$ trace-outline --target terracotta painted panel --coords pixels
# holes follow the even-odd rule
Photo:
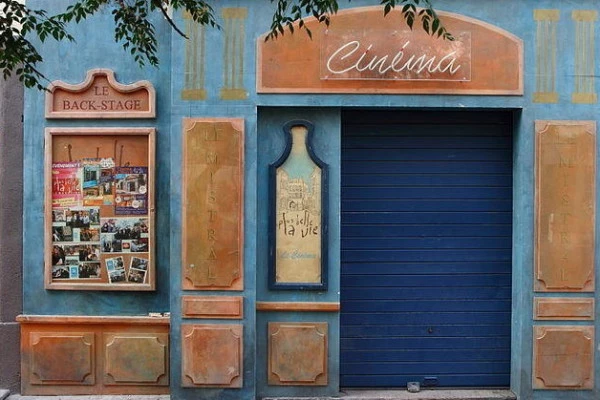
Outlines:
[[[268,346],[269,350],[268,361],[268,385],[293,385],[322,386],[327,385],[328,379],[327,363],[328,343],[328,323],[293,323],[271,322],[268,326]]]
[[[165,333],[154,333],[150,334],[138,333],[103,333],[104,359],[104,384],[109,385],[136,384],[157,385],[167,386],[169,381],[168,367],[169,363],[168,351],[169,343],[169,335]]]
[[[238,388],[242,387],[243,370],[242,366],[243,348],[243,325],[182,325],[182,386],[187,387],[219,387]]]
[[[42,385],[67,384],[90,385],[95,384],[95,365],[94,358],[95,350],[94,333],[61,333],[31,332],[31,340],[30,383]]]
[[[314,19],[306,19],[306,25],[312,32],[312,39],[306,34],[283,35],[276,40],[265,41],[264,36],[257,39],[257,92],[262,93],[382,93],[491,94],[523,95],[523,60],[522,41],[515,36],[487,23],[460,15],[444,12],[438,12],[448,30],[454,34],[457,40],[451,41],[429,36],[420,29],[397,31],[402,19],[400,9],[394,10],[385,18],[379,6],[343,10],[331,18],[331,25],[326,29]]]
[[[243,297],[231,296],[182,296],[182,318],[194,318],[237,319],[243,319]]]
[[[113,70],[104,69],[93,69],[88,71],[86,78],[82,83],[74,85],[59,81],[55,81],[50,84],[46,98],[46,118],[67,118],[71,119],[92,118],[155,118],[155,92],[151,82],[143,81],[128,85],[121,84],[116,81]]]
[[[534,331],[534,360],[533,383],[534,389],[592,389],[594,385],[594,327],[584,326],[554,327],[535,326]]]
[[[586,292],[594,290],[595,199],[596,150],[595,121],[537,121],[535,125],[536,137],[536,204],[535,291],[581,291]]]
[[[183,147],[184,151],[183,168],[183,273],[183,290],[243,290],[243,170],[244,124],[242,119],[184,119]]]
[[[16,318],[21,325],[22,362],[21,367],[22,383],[21,394],[34,396],[43,395],[155,394],[165,394],[169,392],[168,381],[168,353],[169,319],[164,317],[71,316],[51,315],[21,315]],[[159,357],[163,363],[158,362]],[[160,375],[158,380],[154,377]]]
[[[534,298],[534,318],[537,320],[594,320],[594,298]]]

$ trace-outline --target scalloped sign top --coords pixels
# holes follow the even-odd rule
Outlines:
[[[156,117],[155,104],[155,89],[149,81],[139,81],[128,85],[117,83],[112,70],[104,69],[89,70],[83,83],[73,85],[60,81],[55,81],[50,84],[46,98],[46,118],[53,119],[91,119],[95,118],[104,119],[152,118]]]

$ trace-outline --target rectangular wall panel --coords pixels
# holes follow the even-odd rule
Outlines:
[[[327,385],[328,379],[328,365],[327,361],[328,347],[328,324],[324,322],[308,322],[304,323],[282,322],[269,322],[268,327],[268,385],[281,386],[291,385],[318,386]]]
[[[562,390],[569,389],[575,390],[590,389],[594,388],[594,327],[588,326],[534,326],[533,365],[533,389],[558,389]]]
[[[240,119],[184,119],[183,128],[183,194],[182,238],[183,280],[182,285],[184,290],[243,290],[243,156],[244,148],[244,121]]]
[[[243,325],[198,325],[186,324],[181,327],[182,335],[182,387],[215,387],[238,388],[242,387],[243,375]]]
[[[594,320],[594,298],[534,298],[534,320]]]
[[[595,165],[596,155],[595,121],[537,121],[535,125],[536,137],[536,194],[535,198],[536,218],[535,269],[535,290],[543,292],[588,292],[594,290],[594,265],[596,169]]]
[[[233,296],[182,296],[182,318],[213,319],[243,319],[243,297]]]
[[[110,332],[103,334],[104,367],[103,376],[105,385],[127,385],[138,384],[164,386],[169,386],[169,333],[143,333],[121,332]]]
[[[21,326],[21,377],[21,393],[28,396],[101,395],[122,395],[135,394],[156,395],[169,394],[169,319],[164,317],[75,316],[54,315],[24,315],[16,317]]]

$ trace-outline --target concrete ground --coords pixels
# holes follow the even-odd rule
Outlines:
[[[410,393],[405,390],[344,390],[339,398],[318,398],[314,397],[306,398],[293,398],[289,397],[271,398],[266,398],[263,400],[517,400],[513,393],[507,390],[423,390],[417,393]],[[101,396],[97,395],[83,396],[31,396],[9,395],[8,391],[4,391],[0,390],[0,400],[170,400],[170,396],[166,395],[155,396],[149,395],[144,396],[122,395],[105,395]]]

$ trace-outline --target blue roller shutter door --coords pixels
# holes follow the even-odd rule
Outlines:
[[[511,261],[512,223],[512,118],[510,113],[485,112],[401,112],[353,111],[344,113],[342,144],[342,244],[341,387],[405,387],[407,382],[416,381],[426,385],[445,387],[509,386],[510,362]]]

